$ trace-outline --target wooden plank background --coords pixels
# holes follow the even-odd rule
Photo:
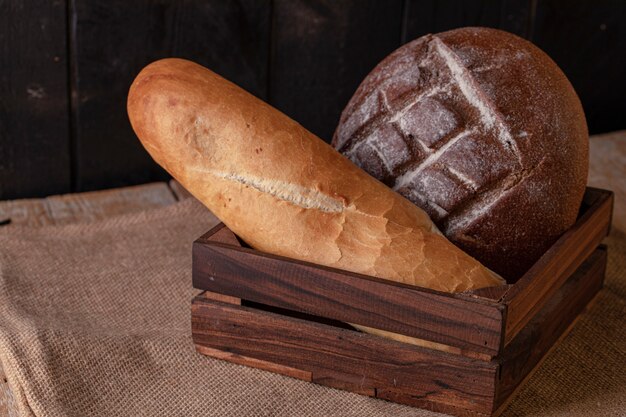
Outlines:
[[[339,115],[362,80],[377,63],[400,45],[402,11],[402,0],[350,0],[346,1],[326,0],[275,0],[274,4],[269,102],[329,143],[331,141]]]
[[[0,0],[0,199],[69,192],[71,188],[68,123],[69,119],[67,84],[66,26],[66,9],[62,1],[37,0],[30,1],[10,0]]]
[[[118,0],[0,0],[0,199],[34,197],[144,183],[168,177],[149,157],[133,134],[126,115],[125,102],[129,84],[141,68],[155,59],[170,56],[189,58],[211,68],[282,110],[325,140],[330,141],[341,111],[364,76],[385,56],[404,43],[424,34],[465,26],[479,25],[504,29],[531,40],[552,56],[570,79],[584,104],[591,134],[626,128],[623,110],[626,106],[626,84],[622,80],[626,70],[626,2],[619,0],[501,0],[138,0],[130,2]]]
[[[173,56],[194,60],[224,75],[256,95],[265,98],[269,48],[268,41],[270,11],[269,0],[236,2],[219,0],[169,1],[134,0],[129,2],[121,0],[109,1],[72,0],[72,20],[75,26],[71,39],[73,83],[72,94],[74,101],[75,189],[79,191],[147,182],[167,178],[165,172],[153,162],[134,135],[126,113],[126,99],[128,88],[136,75],[144,66],[157,59]]]

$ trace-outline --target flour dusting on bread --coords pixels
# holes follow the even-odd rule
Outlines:
[[[280,200],[285,201],[305,209],[313,209],[331,213],[341,213],[345,208],[342,201],[331,197],[317,190],[282,181],[258,177],[252,175],[232,172],[223,172],[212,170],[206,170],[206,172],[223,179],[235,182],[244,186],[254,188],[260,192],[268,194]]]
[[[403,46],[388,56],[365,78],[344,110],[333,139],[333,146],[366,171],[426,211],[448,238],[491,267],[512,278],[519,277],[575,219],[585,186],[588,152],[586,124],[580,103],[573,89],[561,71],[544,53],[527,41],[502,31],[483,28],[463,28],[439,34],[424,36]]]

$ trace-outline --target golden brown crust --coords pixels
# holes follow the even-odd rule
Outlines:
[[[439,232],[424,212],[361,170],[321,140],[280,112],[212,72],[194,63],[178,59],[165,59],[147,66],[137,77],[131,87],[128,99],[128,112],[133,128],[152,157],[220,218],[225,224],[253,247],[266,252],[443,291],[454,292],[501,284],[501,279],[450,243]]]

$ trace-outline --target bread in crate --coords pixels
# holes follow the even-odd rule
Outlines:
[[[193,339],[200,353],[380,398],[460,415],[490,415],[497,412],[601,286],[607,254],[599,243],[608,230],[612,200],[610,192],[588,189],[578,222],[551,246],[520,280],[511,285],[446,239],[425,211],[375,179],[291,119],[207,69],[183,59],[165,59],[149,65],[135,79],[129,93],[128,110],[132,126],[151,156],[226,224],[194,242],[193,285],[208,291],[192,302]],[[476,183],[472,205],[498,193],[494,204],[487,204],[476,218],[489,222],[502,200],[512,208],[504,213],[521,223],[515,202],[528,209],[527,194],[515,192],[530,175],[523,162],[530,157],[514,152],[520,165],[485,185],[444,164],[446,153],[467,134],[475,141],[478,133],[501,135],[513,127],[511,117],[500,117],[467,69],[457,49],[477,41],[489,31],[470,30],[457,46],[452,35],[430,36],[426,45],[447,65],[421,70],[451,79],[473,106],[465,116],[493,117],[492,125],[471,126],[433,147],[417,164],[455,176],[466,185]],[[569,112],[574,145],[569,155],[572,165],[585,165],[587,147],[579,143],[586,132],[574,105],[549,109],[551,118]],[[569,222],[581,199],[582,187],[575,186],[553,215]],[[393,85],[381,96],[385,105],[406,104],[407,111],[394,113],[402,128],[403,117],[420,117],[407,101],[416,91],[394,103],[386,102]],[[356,130],[359,142],[347,145],[351,151],[384,124],[370,123]],[[551,172],[534,167],[546,177],[536,183],[548,187],[559,179]],[[509,147],[529,150],[518,137],[505,138]],[[464,154],[471,160],[485,153],[483,148]],[[570,99],[567,80],[558,87]],[[545,215],[545,210],[527,214],[531,225],[533,217]],[[545,149],[544,157],[551,161],[553,148]],[[511,186],[509,179],[529,174]],[[543,77],[555,75],[550,65]],[[555,239],[546,235],[544,243]]]
[[[485,416],[498,414],[548,353],[568,331],[578,316],[593,299],[602,286],[606,264],[606,248],[600,244],[609,229],[613,201],[612,192],[588,188],[578,220],[516,284],[457,294],[445,293],[319,266],[242,247],[234,234],[223,225],[218,226],[193,243],[193,287],[207,291],[192,302],[192,336],[197,349],[202,354],[374,397],[460,416]],[[345,321],[388,331],[429,342],[427,348],[359,332],[347,326]]]

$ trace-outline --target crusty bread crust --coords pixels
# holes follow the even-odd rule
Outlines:
[[[450,240],[490,268],[511,280],[519,278],[576,219],[586,184],[588,161],[588,134],[582,106],[566,77],[548,56],[528,41],[499,30],[483,28],[464,28],[433,35],[427,35],[403,46],[384,59],[364,80],[344,110],[332,144],[362,168],[425,210]]]
[[[270,253],[447,292],[455,292],[502,284],[502,279],[447,241],[438,231],[425,212],[361,170],[331,147],[285,115],[209,70],[191,62],[179,59],[164,59],[151,64],[141,71],[131,86],[128,101],[128,113],[135,132],[152,157],[231,229],[254,248]]]

